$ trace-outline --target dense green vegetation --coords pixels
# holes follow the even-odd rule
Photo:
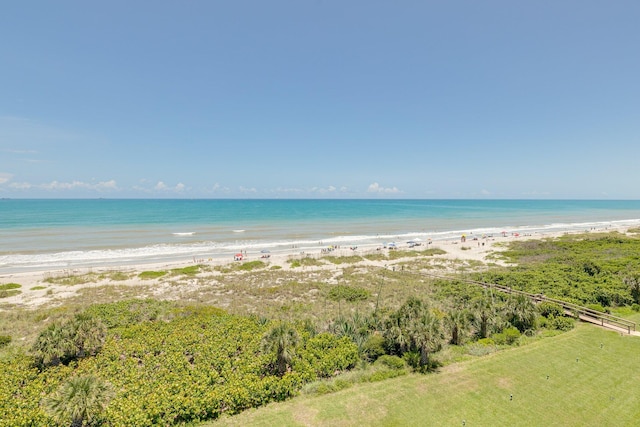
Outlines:
[[[156,279],[166,275],[169,272],[165,271],[144,271],[138,274],[138,276],[142,279]]]
[[[589,427],[614,426],[636,427],[640,416],[637,385],[640,380],[640,339],[586,325],[569,332],[524,346],[442,368],[439,373],[428,375],[411,374],[376,383],[364,383],[329,394],[300,397],[221,419],[205,426],[296,426],[309,425],[321,427],[344,426],[574,426]]]
[[[310,282],[295,273],[270,271],[262,261],[236,263],[215,278],[214,289],[232,289],[239,295],[248,295],[243,304],[253,301],[254,307],[242,312],[237,304],[235,313],[205,304],[187,304],[149,299],[131,299],[73,309],[60,308],[45,311],[3,314],[4,319],[15,321],[13,330],[7,323],[0,328],[0,414],[0,426],[41,425],[176,425],[218,418],[301,394],[323,394],[414,372],[431,373],[458,361],[473,359],[510,347],[528,344],[574,329],[575,320],[566,316],[558,305],[546,302],[536,306],[527,298],[496,293],[455,278],[471,278],[628,314],[637,312],[640,295],[640,239],[610,233],[515,243],[501,255],[515,265],[505,268],[460,269],[451,279],[434,279],[425,274],[434,266],[417,252],[393,251],[399,262],[375,274],[357,265],[364,259],[358,256],[323,258],[340,267],[338,275],[314,271]],[[191,266],[179,270],[142,272],[140,277],[176,284],[206,280],[207,266]],[[91,276],[66,276],[56,279],[55,284],[71,284]]]
[[[537,293],[582,305],[599,304],[605,308],[629,305],[640,302],[640,239],[615,233],[608,234],[588,234],[577,236],[566,236],[558,239],[532,240],[512,243],[508,251],[501,253],[505,258],[518,265],[507,269],[493,269],[485,273],[474,275],[477,279],[490,283],[494,283],[533,293]]]
[[[175,424],[212,418],[294,395],[304,383],[353,367],[357,360],[357,348],[350,340],[330,334],[313,335],[301,325],[283,325],[300,339],[291,345],[289,357],[281,363],[276,350],[271,351],[267,345],[273,337],[269,331],[272,323],[244,317],[227,315],[220,309],[187,307],[183,308],[167,307],[152,301],[129,301],[94,307],[65,324],[53,324],[43,331],[34,344],[31,353],[35,355],[17,354],[0,358],[0,413],[6,414],[0,421],[2,426],[37,425],[53,425],[66,411],[49,412],[48,406],[40,403],[42,396],[60,397],[76,377],[92,376],[108,383],[109,389],[114,391],[105,410],[91,415],[96,423],[106,422],[115,425],[139,426]],[[111,325],[107,335],[99,335],[104,329],[96,324]],[[60,425],[70,424],[73,420],[68,418]]]

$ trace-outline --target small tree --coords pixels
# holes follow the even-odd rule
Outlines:
[[[514,298],[509,299],[507,306],[507,315],[511,324],[517,328],[521,333],[535,328],[536,324],[536,307],[530,299],[523,295],[518,295]]]
[[[431,353],[440,350],[443,338],[440,320],[429,311],[427,310],[410,323],[408,331],[413,345],[420,354],[419,366],[422,368],[428,368],[430,363],[429,357]]]
[[[419,354],[419,359],[418,363],[419,367],[424,368],[429,366],[429,357],[431,353],[440,349],[442,342],[442,330],[440,320],[430,311],[425,303],[419,299],[411,296],[397,311],[390,316],[385,329],[385,337],[390,346],[398,353],[401,354],[412,352]]]
[[[445,325],[447,329],[451,336],[449,343],[456,345],[460,345],[462,342],[463,336],[467,329],[469,325],[468,318],[468,312],[463,309],[451,309],[445,318]]]
[[[293,359],[299,339],[297,331],[291,326],[285,323],[280,323],[269,330],[263,337],[261,345],[262,350],[266,352],[275,354],[276,358],[276,370],[278,375],[282,376],[286,372],[288,367]]]
[[[70,378],[63,383],[55,394],[44,399],[43,404],[45,410],[55,421],[59,425],[69,425],[72,427],[81,427],[89,425],[95,422],[106,407],[113,394],[110,384],[109,384],[97,377],[89,375]]]
[[[497,320],[498,315],[492,295],[487,292],[480,298],[475,300],[473,306],[473,318],[479,338],[486,338],[490,335],[490,330]]]

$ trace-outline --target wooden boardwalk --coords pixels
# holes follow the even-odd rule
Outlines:
[[[545,301],[554,303],[559,305],[564,309],[565,313],[586,322],[592,323],[613,330],[631,335],[640,336],[640,332],[636,330],[636,324],[629,320],[590,309],[579,305],[556,299],[547,297],[541,294],[534,294],[510,288],[502,285],[487,283],[471,280],[444,276],[427,273],[420,273],[420,274],[440,279],[461,281],[508,294],[515,295],[523,295],[530,299],[536,304]]]

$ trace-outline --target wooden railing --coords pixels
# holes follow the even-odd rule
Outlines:
[[[487,283],[474,280],[443,276],[426,273],[419,273],[421,274],[440,279],[461,281],[473,284],[489,289],[493,289],[507,294],[522,295],[527,297],[537,304],[544,301],[556,303],[562,307],[566,313],[580,318],[586,321],[610,328],[626,330],[628,334],[636,330],[636,323],[629,320],[591,309],[572,303],[552,298],[547,297],[541,294],[534,294],[514,289],[503,285]]]

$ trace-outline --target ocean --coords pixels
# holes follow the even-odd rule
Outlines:
[[[640,225],[640,200],[270,200],[156,200],[72,199],[67,200],[1,199],[0,204],[0,274],[34,270],[151,263],[192,259],[230,257],[239,250],[258,254],[262,251],[311,251],[330,245],[375,245],[393,241],[422,240],[442,240],[456,238],[462,234],[489,235],[503,232],[527,234]]]

